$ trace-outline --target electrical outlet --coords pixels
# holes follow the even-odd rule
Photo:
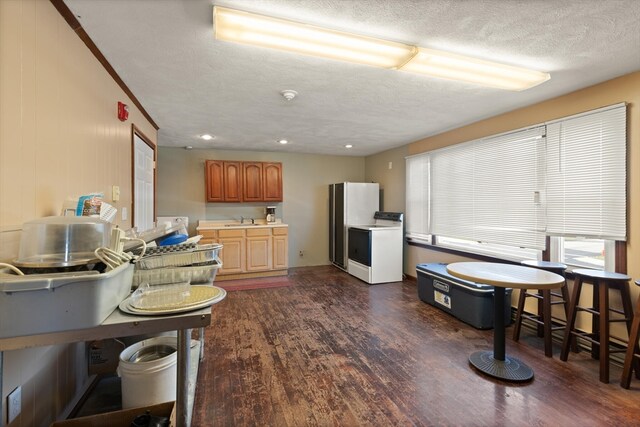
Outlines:
[[[12,423],[20,414],[21,410],[21,386],[19,386],[10,393],[7,398],[7,412],[8,424]]]
[[[299,256],[302,257],[304,256],[304,251],[302,250],[299,251]]]

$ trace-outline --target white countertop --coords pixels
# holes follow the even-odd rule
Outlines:
[[[452,275],[467,280],[500,287],[506,287],[522,289],[556,289],[564,286],[565,280],[562,276],[543,270],[524,266],[498,263],[480,262],[458,262],[447,265],[447,271]]]
[[[248,229],[263,228],[284,227],[288,227],[288,225],[282,223],[279,219],[274,223],[268,223],[268,225],[264,219],[255,220],[255,224],[251,224],[250,219],[248,224],[246,221],[243,225],[238,221],[210,220],[199,220],[197,230],[210,230],[233,229]]]

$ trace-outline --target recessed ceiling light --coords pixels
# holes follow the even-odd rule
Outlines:
[[[354,146],[350,144],[346,144],[348,145],[345,145],[345,148],[349,149],[353,147]]]
[[[289,141],[285,139],[282,139],[278,140],[279,143],[285,145],[283,144],[287,144]]]
[[[211,140],[215,138],[215,137],[209,134],[204,134],[200,136],[200,138],[208,141],[209,140]]]

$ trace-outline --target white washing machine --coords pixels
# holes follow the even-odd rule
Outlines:
[[[350,226],[348,232],[348,273],[370,284],[402,281],[403,275],[403,214],[394,212],[375,212],[373,224]]]

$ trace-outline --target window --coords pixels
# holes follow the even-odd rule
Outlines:
[[[615,240],[626,241],[626,108],[623,103],[548,123],[547,176],[547,234],[557,237],[557,250],[551,252],[552,260],[562,262],[571,267],[601,269],[615,272]]]
[[[540,258],[547,236],[552,236],[551,245],[552,260],[565,262],[571,266],[615,270],[615,241],[626,241],[626,105],[619,104],[550,122],[530,128],[475,140],[407,158],[407,237],[446,247],[508,259]]]
[[[503,259],[514,261],[520,261],[526,259],[541,259],[541,251],[539,250],[482,242],[477,242],[463,239],[459,239],[436,236],[435,243],[439,246],[452,249]]]
[[[617,105],[547,123],[547,234],[552,235],[570,237],[575,236],[597,239],[626,240],[626,105]]]
[[[405,223],[407,236],[409,240],[427,244],[432,243],[428,225],[430,200],[429,189],[429,154],[424,154],[406,158],[406,207],[405,211],[406,215],[406,219]]]
[[[430,233],[439,236],[541,250],[545,247],[544,211],[540,196],[544,186],[544,175],[540,166],[544,155],[544,127],[537,127],[456,145],[432,152],[430,156]]]
[[[604,256],[605,248],[604,240],[588,239],[564,238],[562,255],[563,255],[562,261],[570,265],[592,268],[603,269],[605,263]]]
[[[551,259],[566,264],[570,269],[577,268],[603,269],[609,271],[615,271],[615,241],[611,240],[568,237],[552,237],[551,242]]]
[[[541,203],[540,194],[544,187],[544,176],[540,167],[545,152],[544,127],[538,127],[527,129],[464,143],[421,155],[407,158],[407,239],[423,243],[433,243],[430,236],[437,235],[436,245],[510,259],[538,258],[545,244],[544,225],[544,208]]]

